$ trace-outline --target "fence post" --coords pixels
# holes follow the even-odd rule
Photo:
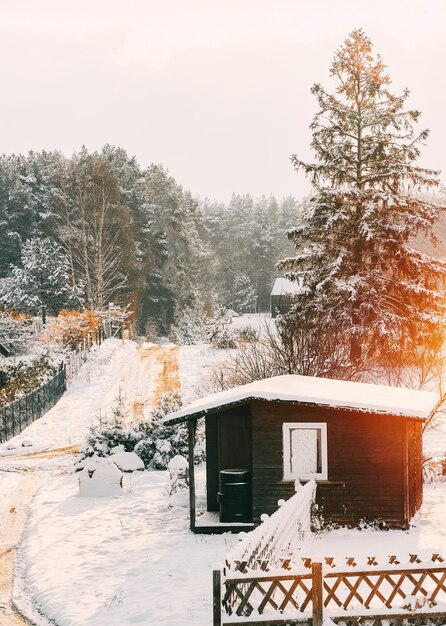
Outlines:
[[[3,436],[0,436],[0,441],[6,441],[8,437],[7,436],[7,424],[6,411],[6,407],[4,407],[2,408],[3,420]]]
[[[322,562],[317,560],[312,560],[312,620],[313,626],[322,626],[323,622],[323,585],[322,566]]]
[[[13,436],[15,436],[15,419],[14,404],[14,400],[11,404],[11,412],[12,430]]]
[[[218,569],[213,571],[213,626],[221,626],[221,571],[222,570]]]
[[[19,429],[19,433],[23,432],[22,431],[22,402],[20,397],[18,400],[18,415]]]

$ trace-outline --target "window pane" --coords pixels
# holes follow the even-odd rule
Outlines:
[[[322,472],[321,453],[321,447],[320,443],[321,437],[321,433],[320,429],[307,429],[298,428],[290,430],[291,460],[291,470],[292,474],[298,477]]]

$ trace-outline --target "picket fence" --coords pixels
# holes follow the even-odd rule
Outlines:
[[[271,516],[261,515],[262,523],[248,534],[240,533],[240,540],[226,556],[226,568],[236,571],[245,571],[249,569],[258,569],[264,561],[268,562],[270,567],[279,567],[283,560],[289,556],[293,546],[299,545],[306,539],[311,536],[311,510],[316,496],[316,483],[313,479],[303,486],[296,482],[296,493],[286,501],[279,500],[278,509]]]

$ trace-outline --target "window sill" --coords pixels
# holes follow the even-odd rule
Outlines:
[[[338,485],[345,485],[345,481],[334,481],[327,479],[320,478],[322,479],[315,478],[317,479],[314,479],[317,484]],[[297,479],[284,479],[275,483],[278,485],[287,485],[294,484],[296,480]],[[305,484],[311,480],[314,480],[312,479],[302,479],[300,482]]]

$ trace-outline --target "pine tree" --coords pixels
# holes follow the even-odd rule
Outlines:
[[[312,87],[320,108],[311,125],[316,163],[306,163],[293,154],[292,161],[297,170],[302,170],[310,177],[314,191],[310,207],[305,211],[301,224],[287,233],[296,247],[296,255],[279,262],[278,268],[286,271],[289,278],[302,280],[306,292],[298,297],[292,314],[296,324],[309,319],[326,328],[342,329],[350,346],[350,356],[353,362],[382,355],[406,355],[413,343],[432,346],[441,341],[443,299],[439,288],[446,275],[446,264],[418,252],[411,245],[411,240],[419,232],[429,233],[442,208],[424,199],[422,193],[438,184],[438,172],[417,166],[416,161],[429,131],[414,132],[421,112],[404,109],[409,93],[406,89],[401,96],[393,95],[388,88],[390,81],[380,57],[374,57],[370,39],[360,30],[355,30],[336,53],[331,68],[331,75],[337,82],[336,93],[329,93],[319,83]]]
[[[34,237],[25,242],[21,251],[21,266],[12,266],[10,275],[0,281],[0,302],[8,308],[33,314],[41,312],[45,323],[45,312],[55,315],[63,308],[79,307],[82,303],[81,287],[72,285],[68,257],[59,245],[51,239]]]

